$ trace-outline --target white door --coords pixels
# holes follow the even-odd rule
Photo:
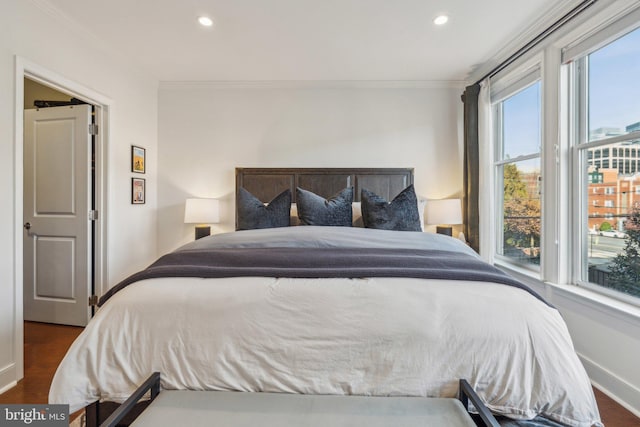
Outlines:
[[[24,320],[83,326],[87,324],[90,314],[88,303],[91,286],[91,259],[92,247],[89,216],[92,192],[91,179],[91,139],[88,126],[91,122],[91,105],[76,105],[24,111]]]

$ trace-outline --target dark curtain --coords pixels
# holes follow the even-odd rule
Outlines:
[[[478,183],[479,175],[479,156],[478,133],[478,99],[480,88],[479,83],[466,87],[462,96],[462,100],[464,104],[464,187],[463,210],[464,233],[469,244],[477,253],[479,250],[479,207],[478,203],[479,189]]]

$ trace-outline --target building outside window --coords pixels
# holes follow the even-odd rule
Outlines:
[[[640,29],[620,28],[617,38],[611,36],[613,28],[608,28],[605,39],[604,33],[597,33],[582,43],[582,52],[570,58],[564,58],[565,64],[570,59],[572,90],[574,94],[573,117],[574,170],[583,171],[583,178],[576,180],[576,210],[581,212],[581,220],[576,226],[580,264],[575,276],[579,282],[634,296],[640,298],[640,272],[638,268],[638,250],[640,246],[640,198],[637,192],[640,174],[640,86],[637,79],[640,74]],[[600,193],[593,184],[604,186],[604,192]],[[599,236],[588,230],[600,230]],[[599,198],[602,204],[596,203],[595,197]]]
[[[521,78],[501,89],[498,83],[496,93],[492,93],[492,105],[494,110],[495,144],[494,172],[496,185],[497,239],[496,254],[504,259],[538,269],[540,263],[541,199],[540,195],[541,175],[541,84],[539,67],[524,74]]]

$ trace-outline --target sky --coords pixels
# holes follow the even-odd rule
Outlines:
[[[640,121],[640,28],[634,31],[593,53],[589,57],[589,89],[590,103],[589,116],[590,130],[602,127],[617,127],[621,128]]]
[[[504,144],[503,159],[510,158],[514,158],[518,156],[532,154],[540,152],[541,134],[540,118],[541,110],[541,83],[537,82],[513,96],[505,100],[503,104]]]

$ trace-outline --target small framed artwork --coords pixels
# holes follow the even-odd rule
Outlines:
[[[145,204],[145,179],[139,178],[132,178],[132,204]]]
[[[132,172],[141,173],[145,173],[145,160],[146,151],[144,148],[131,145],[131,164]]]

